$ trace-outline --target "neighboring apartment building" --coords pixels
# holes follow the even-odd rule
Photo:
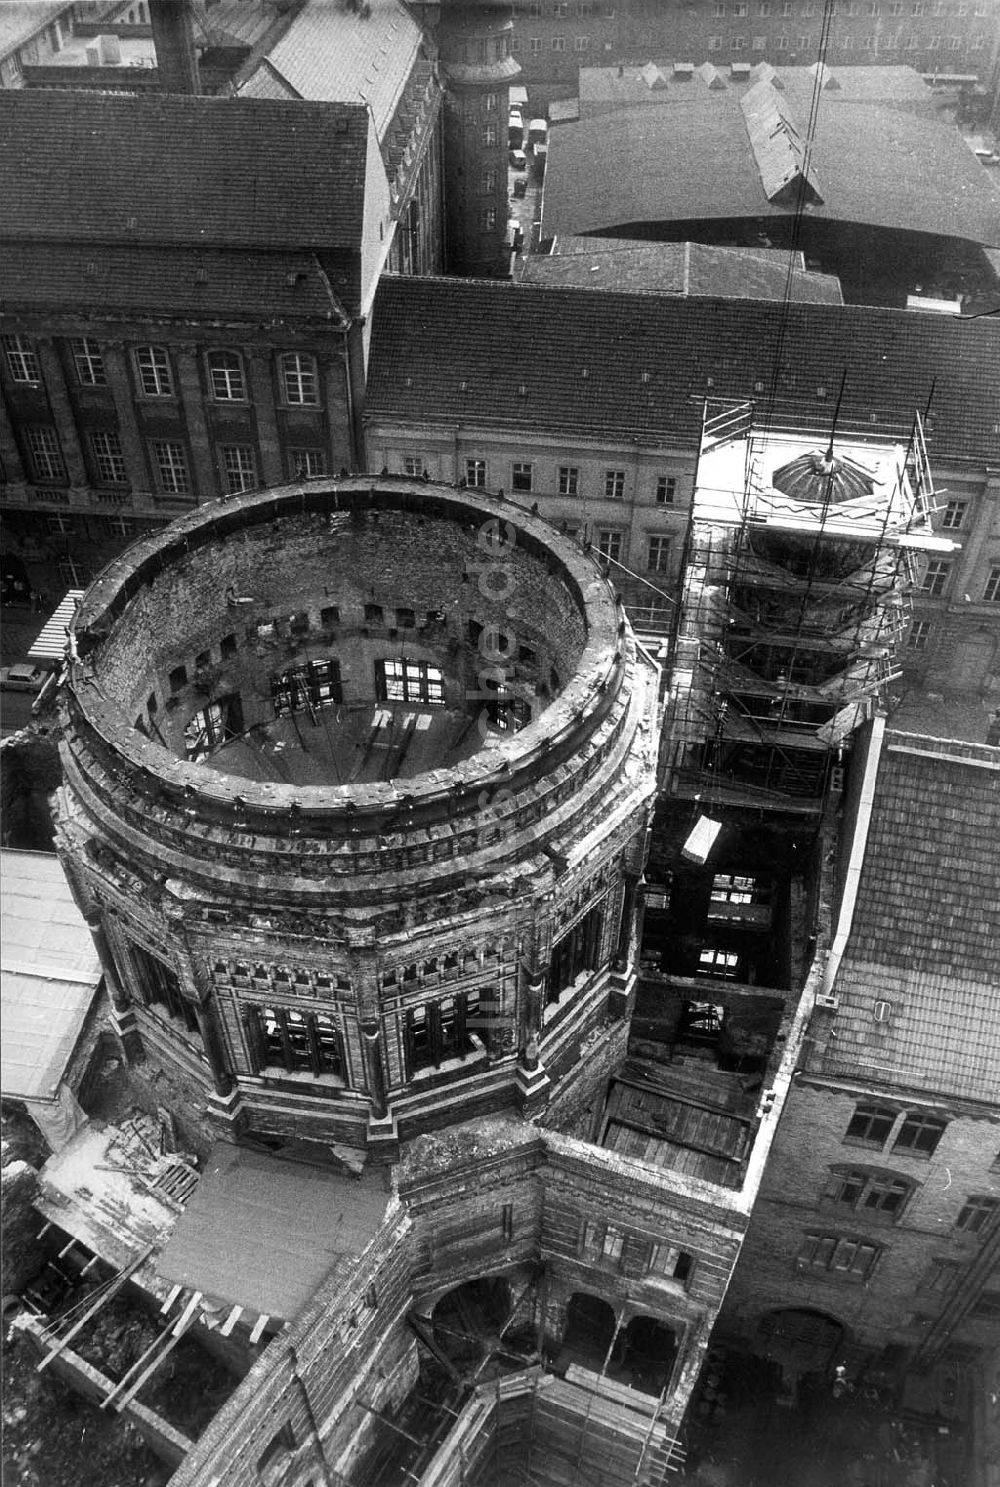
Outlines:
[[[407,112],[408,144],[385,150],[367,104],[22,91],[0,94],[5,139],[3,241],[5,280],[2,357],[5,542],[26,563],[33,588],[50,592],[84,583],[128,539],[201,501],[293,477],[311,477],[363,465],[361,418],[373,295],[386,260],[419,267],[412,245],[440,243],[437,193],[420,196],[425,169],[436,172],[439,89],[415,50],[409,80],[401,83]],[[425,202],[415,237],[408,229],[414,200]],[[94,143],[82,153],[71,143],[84,135]],[[161,170],[167,140],[174,170]]]
[[[906,448],[913,430],[913,408],[925,409],[928,446],[938,489],[932,524],[957,545],[917,569],[903,673],[938,690],[989,685],[1000,670],[1000,421],[1000,327],[988,318],[962,323],[927,314],[823,304],[790,305],[578,289],[386,277],[378,291],[366,418],[369,466],[502,491],[603,554],[639,630],[664,637],[671,628],[695,474],[703,400],[721,397],[754,402],[777,426],[829,433],[841,377],[846,377],[840,426],[860,441],[894,439]],[[783,372],[776,376],[773,362],[780,344]]]
[[[533,96],[542,102],[575,94],[580,68],[644,62],[657,55],[695,66],[705,61],[738,66],[764,60],[774,64],[807,65],[817,60],[823,12],[821,0],[698,0],[685,6],[664,4],[659,0],[516,0],[514,50]],[[1000,50],[998,0],[838,0],[825,59],[830,65],[906,62],[928,77],[964,78],[994,90]]]
[[[75,16],[90,9],[97,10],[99,6],[87,6],[62,0],[17,0],[0,7],[0,88],[16,89],[24,86],[24,68],[57,61],[67,41],[72,37]]]
[[[988,1348],[995,1343],[1000,1312],[1000,997],[996,972],[1000,953],[1000,871],[996,847],[1000,750],[885,730],[871,765],[868,842],[838,926],[835,946],[727,1301],[724,1322],[757,1350],[770,1350],[797,1374],[845,1360],[852,1376],[891,1377],[901,1357],[932,1363],[946,1346]]]

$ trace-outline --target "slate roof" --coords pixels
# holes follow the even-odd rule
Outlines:
[[[877,777],[872,818],[850,938],[833,989],[841,1001],[822,1066],[824,1073],[870,1077],[883,1084],[996,1103],[1000,1078],[1000,749],[887,731]],[[873,1008],[880,999],[892,1006],[887,1020],[876,1023]]]
[[[644,243],[626,239],[569,236],[556,239],[552,255],[529,254],[523,261],[522,282],[626,291],[782,300],[788,283],[788,253],[778,250],[725,248],[696,243]],[[791,298],[799,300],[842,304],[839,280],[833,275],[811,273],[798,266],[792,273]]]
[[[709,87],[718,92],[720,82],[737,96],[763,78],[776,78],[781,91],[797,107],[804,106],[807,117],[814,84],[815,66],[774,68],[767,64],[756,64],[745,77],[734,77],[729,68],[716,68],[703,63],[686,82],[673,79],[673,62],[659,61],[655,68],[666,80],[666,86],[649,87],[646,67],[633,66],[602,68],[580,69],[578,109],[582,117],[598,111],[641,105],[700,103]],[[921,113],[928,118],[939,118],[935,97],[918,72],[907,66],[838,66],[826,69],[823,101],[881,102]]]
[[[168,244],[178,246],[264,249],[351,246],[361,241],[368,120],[366,106],[148,94],[140,97],[71,90],[0,90],[0,234],[6,240]]]
[[[869,426],[873,436],[910,429],[914,408],[923,408],[936,377],[928,448],[959,458],[1000,460],[1000,323],[988,318],[960,321],[935,315],[864,306],[780,304],[754,301],[630,294],[490,281],[382,276],[375,304],[367,399],[369,417],[426,423],[480,422],[484,427],[612,438],[635,437],[697,445],[703,396],[754,398],[756,380],[769,385],[779,345],[783,368],[774,415],[799,426],[824,427],[843,368],[849,373],[841,421]]]
[[[420,27],[399,0],[370,0],[370,13],[363,18],[359,10],[346,9],[342,0],[310,0],[266,57],[274,70],[270,74],[266,66],[256,70],[239,91],[241,96],[274,97],[278,85],[274,72],[294,90],[293,96],[315,101],[361,103],[371,107],[378,138],[382,142],[420,51],[422,36]]]
[[[795,202],[769,200],[740,106],[746,91],[702,89],[685,102],[667,100],[657,107],[629,107],[567,123],[551,133],[542,213],[544,235],[605,231],[645,222],[741,219],[792,215]],[[952,126],[890,103],[862,102],[823,92],[809,172],[824,199],[809,206],[809,217],[961,238],[993,245],[1000,244],[1000,192]],[[774,91],[804,139],[809,112],[805,103],[790,105],[787,95]]]
[[[219,1142],[213,1149],[196,1188],[155,1265],[160,1276],[260,1314],[292,1321],[339,1258],[359,1255],[379,1227],[390,1199],[380,1175],[353,1178]]]
[[[51,311],[61,302],[78,310],[127,313],[141,318],[180,314],[206,314],[253,322],[340,317],[342,309],[332,289],[338,274],[325,282],[313,254],[303,252],[246,253],[139,245],[132,247],[102,247],[57,243],[10,243],[3,249],[3,282],[6,307]]]

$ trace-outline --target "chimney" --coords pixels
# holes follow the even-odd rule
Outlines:
[[[201,93],[197,55],[195,50],[192,5],[191,0],[149,0],[151,21],[161,92],[173,94],[197,94]]]

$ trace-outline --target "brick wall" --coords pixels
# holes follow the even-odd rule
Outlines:
[[[751,1333],[761,1315],[775,1308],[806,1307],[828,1313],[847,1326],[861,1345],[875,1347],[894,1342],[917,1344],[925,1324],[915,1318],[938,1315],[943,1301],[942,1291],[928,1288],[932,1263],[938,1259],[964,1268],[976,1256],[981,1238],[955,1230],[959,1213],[970,1194],[1000,1195],[1000,1184],[991,1168],[1000,1151],[1000,1122],[935,1104],[932,1109],[951,1118],[932,1157],[892,1150],[892,1135],[881,1149],[844,1142],[844,1135],[860,1098],[903,1112],[906,1102],[876,1094],[860,1095],[800,1082],[793,1084],[725,1305],[724,1324]],[[885,1170],[916,1184],[899,1218],[860,1206],[852,1207],[823,1197],[833,1166]],[[829,1234],[876,1246],[878,1255],[867,1277],[805,1264],[800,1258],[807,1233]]]

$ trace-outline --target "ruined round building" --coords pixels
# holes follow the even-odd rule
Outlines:
[[[124,1047],[164,1069],[206,1113],[217,1132],[278,1148],[303,1139],[393,1161],[408,1137],[492,1112],[527,1115],[558,1104],[566,1126],[594,1095],[582,1053],[623,1032],[632,982],[635,903],[655,782],[657,667],[636,641],[599,563],[538,518],[485,493],[396,480],[347,479],[294,485],[202,506],[112,563],[86,595],[75,622],[64,702],[63,785],[58,807],[59,850],[100,947]]]

